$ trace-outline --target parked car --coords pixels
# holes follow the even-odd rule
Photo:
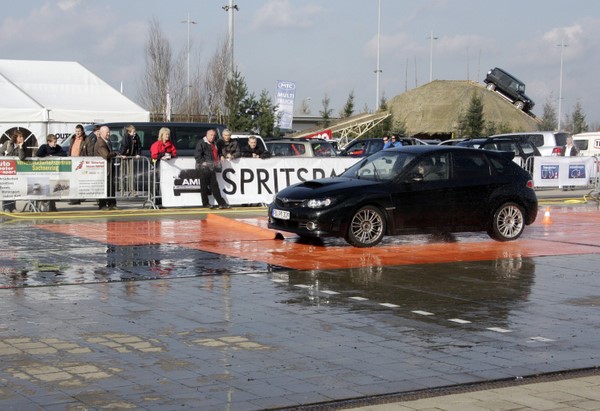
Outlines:
[[[361,157],[365,157],[370,155],[383,149],[384,143],[381,138],[371,138],[367,139],[358,139],[353,141],[342,149],[339,156]],[[402,146],[423,145],[427,145],[427,143],[419,139],[408,137],[400,137],[396,140],[402,144]]]
[[[111,123],[102,123],[97,125],[101,126],[105,125],[110,128],[110,139],[115,150],[119,149],[122,138],[125,132],[124,128],[129,125],[133,125],[136,129],[136,132],[140,138],[142,147],[142,155],[150,158],[150,146],[157,140],[159,130],[163,127],[169,128],[171,132],[170,139],[176,147],[178,156],[194,156],[194,152],[197,142],[204,137],[209,129],[217,129],[217,138],[221,138],[221,133],[225,128],[224,124],[210,123],[186,123],[164,122],[113,122]],[[86,125],[84,128],[86,135],[90,134],[96,124],[93,125]]]
[[[268,140],[266,143],[268,149],[272,156],[317,157],[333,157],[337,156],[336,150],[334,148],[328,140],[318,139],[289,138],[287,139],[282,139]]]
[[[467,147],[478,148],[481,143],[485,142],[486,138],[463,138],[461,139],[451,139],[440,142],[439,145],[452,145],[456,146]]]
[[[505,135],[507,136],[493,136],[489,137],[483,142],[479,146],[480,149],[499,151],[504,151],[513,152],[516,157],[520,157],[525,160],[532,156],[541,156],[541,154],[537,148],[524,136],[515,135],[511,136]]]
[[[488,90],[497,91],[511,102],[517,108],[526,112],[530,112],[535,104],[525,93],[525,84],[514,76],[500,68],[497,67],[492,69],[488,72],[484,81]]]
[[[384,236],[408,233],[442,233],[472,231],[486,231],[493,238],[499,241],[515,240],[521,235],[525,226],[533,223],[537,214],[538,205],[531,175],[512,162],[513,154],[450,146],[429,145],[404,147],[380,151],[356,163],[340,176],[303,182],[281,190],[268,208],[268,226],[272,229],[295,233],[303,237],[319,237],[332,236],[341,237],[354,246],[367,247],[377,245]]]
[[[560,155],[562,146],[566,145],[566,138],[571,134],[564,132],[541,131],[537,132],[522,132],[502,134],[495,135],[490,137],[508,137],[515,136],[524,137],[536,147],[542,156]]]

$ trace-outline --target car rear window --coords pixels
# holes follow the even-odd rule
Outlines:
[[[490,169],[485,156],[481,153],[473,152],[475,153],[454,153],[454,178],[459,180],[474,179],[482,179],[490,177]]]

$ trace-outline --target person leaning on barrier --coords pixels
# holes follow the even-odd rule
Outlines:
[[[0,156],[17,156],[21,161],[25,160],[26,156],[25,146],[25,140],[24,135],[21,130],[16,129],[13,133],[10,140],[5,141],[0,148]],[[12,200],[8,201],[2,201],[2,207],[4,212],[9,212],[11,213],[16,211],[16,201]]]
[[[239,144],[237,140],[231,138],[232,133],[229,129],[225,129],[222,133],[223,140],[217,143],[218,150],[221,157],[221,161],[228,160],[241,157],[241,150]]]
[[[242,148],[242,157],[249,158],[268,158],[271,156],[269,152],[264,150],[261,146],[258,145],[258,140],[256,136],[249,136],[248,141],[246,146]]]
[[[177,156],[177,152],[176,148],[170,139],[170,128],[162,127],[159,131],[158,137],[157,141],[152,144],[150,148],[151,157],[154,164],[161,160],[168,160]]]
[[[49,134],[46,139],[47,143],[40,146],[37,151],[36,156],[41,158],[46,157],[53,157],[57,156],[62,157],[66,154],[63,150],[60,145],[57,144],[57,137],[53,134]],[[56,204],[56,200],[43,200],[37,202],[37,208],[43,211],[57,212]]]
[[[194,156],[196,161],[196,168],[199,172],[199,176],[201,184],[201,198],[203,207],[209,207],[208,192],[210,191],[219,205],[210,206],[210,208],[219,208],[226,209],[230,207],[221,196],[220,190],[217,179],[216,174],[221,168],[219,155],[217,146],[215,142],[216,136],[216,129],[211,129],[207,131],[206,136],[197,143]]]
[[[155,183],[160,182],[160,171],[159,173],[160,161],[167,160],[177,157],[177,152],[176,148],[170,139],[170,128],[162,127],[159,131],[157,140],[150,147],[151,156],[154,167],[154,178],[153,180],[155,184],[154,191],[155,204],[158,206],[162,206],[162,201],[160,191],[160,185]]]
[[[99,200],[99,210],[113,210],[117,209],[117,205],[115,195],[115,184],[113,172],[113,159],[118,156],[118,152],[112,150],[110,142],[110,129],[106,126],[101,126],[99,130],[99,136],[95,144],[94,151],[94,155],[102,157],[107,162],[106,173],[108,192],[107,191],[108,198],[102,199]]]

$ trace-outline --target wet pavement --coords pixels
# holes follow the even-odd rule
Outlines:
[[[344,407],[344,401],[500,380],[512,380],[568,370],[596,368],[600,365],[600,282],[597,277],[600,260],[600,212],[595,205],[552,205],[551,224],[542,224],[543,211],[517,242],[497,243],[482,234],[462,234],[451,237],[413,236],[387,238],[382,245],[371,249],[355,249],[336,239],[303,244],[291,234],[278,239],[267,227],[262,207],[209,213],[192,210],[170,213],[59,214],[50,216],[3,216],[0,225],[5,244],[0,254],[0,409],[157,409],[249,410],[319,406]]]

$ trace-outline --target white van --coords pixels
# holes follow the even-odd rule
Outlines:
[[[573,139],[574,145],[578,148],[580,156],[596,156],[600,155],[600,132],[586,132],[573,135]]]

